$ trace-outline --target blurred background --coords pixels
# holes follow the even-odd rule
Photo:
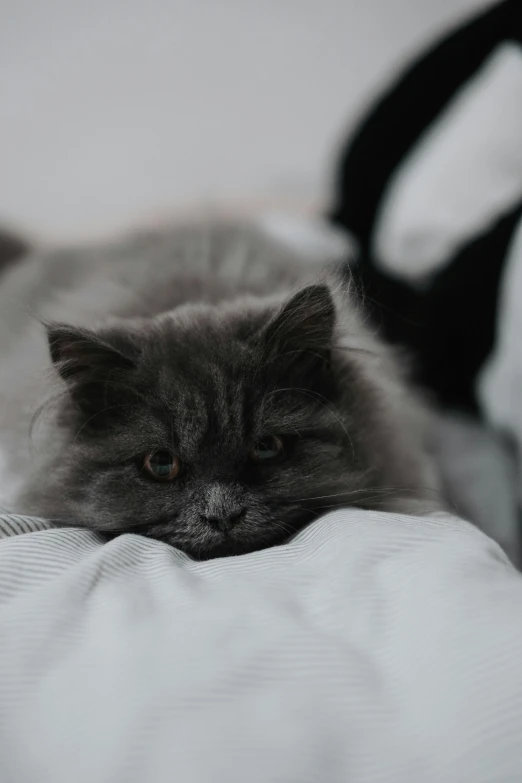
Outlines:
[[[91,0],[2,0],[0,32],[0,217],[13,227],[52,241],[80,240],[110,234],[134,225],[162,221],[179,212],[222,203],[235,210],[257,208],[307,211],[325,207],[336,153],[343,136],[377,92],[411,56],[444,29],[490,3],[483,0],[245,0]]]

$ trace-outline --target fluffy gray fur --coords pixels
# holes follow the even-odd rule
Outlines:
[[[321,272],[249,226],[193,224],[107,246],[31,255],[8,274],[0,284],[0,447],[3,496],[13,510],[113,534],[136,531],[167,542],[198,558],[242,553],[281,543],[325,510],[347,505],[386,510],[421,511],[433,508],[435,482],[427,455],[421,409],[406,387],[390,353],[368,330],[347,282],[334,269]],[[165,483],[153,481],[143,469],[143,455],[156,449],[173,451],[182,461],[179,478]],[[255,443],[273,434],[284,442],[284,453],[272,464],[253,463],[249,456]],[[208,524],[220,520],[235,520],[235,525]]]

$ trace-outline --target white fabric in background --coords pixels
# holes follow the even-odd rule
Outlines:
[[[342,261],[353,260],[356,252],[356,243],[354,238],[346,232],[338,229],[318,218],[306,215],[300,216],[273,211],[263,213],[257,221],[258,225],[270,236],[291,248],[305,259],[323,263],[327,261]]]
[[[15,535],[0,542],[0,778],[3,783],[251,783],[509,783],[522,780],[522,579],[497,546],[472,526],[443,514],[426,519],[355,510],[332,513],[315,523],[287,545],[240,557],[197,563],[164,544],[128,534],[104,545],[93,532],[58,530]]]
[[[510,433],[518,448],[519,456],[519,499],[522,500],[522,420],[522,219],[514,234],[507,256],[499,291],[497,331],[493,351],[482,368],[477,383],[477,392],[485,417],[501,430]]]
[[[420,283],[453,255],[462,243],[487,229],[497,216],[522,197],[522,49],[514,43],[500,45],[472,80],[463,86],[436,120],[428,128],[394,174],[384,196],[376,231],[374,252],[382,267],[392,274]]]

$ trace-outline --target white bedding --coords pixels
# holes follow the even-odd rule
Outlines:
[[[11,536],[0,541],[0,780],[4,783],[190,782],[229,783],[312,782],[480,783],[522,780],[522,579],[497,545],[469,524],[443,514],[424,519],[355,510],[328,514],[285,546],[245,556],[197,563],[162,543],[127,534],[105,544],[93,533],[77,530],[52,530]],[[7,532],[26,525],[14,519]]]

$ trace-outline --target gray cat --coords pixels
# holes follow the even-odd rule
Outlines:
[[[281,543],[325,510],[348,505],[384,510],[425,511],[433,508],[435,481],[427,455],[422,410],[405,386],[390,352],[369,332],[347,279],[337,268],[321,272],[253,228],[219,224],[192,225],[131,239],[124,243],[76,251],[33,254],[6,275],[0,285],[0,494],[12,510],[113,534],[135,531],[167,542],[198,558],[238,554]]]

